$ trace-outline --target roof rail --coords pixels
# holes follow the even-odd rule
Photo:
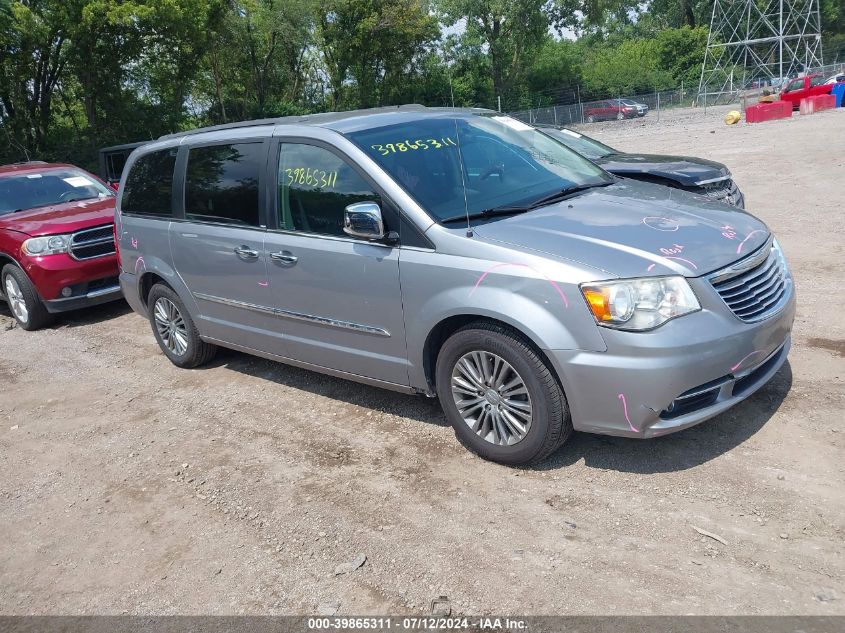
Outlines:
[[[168,134],[161,136],[159,140],[178,138],[203,133],[248,127],[278,125],[283,124],[314,124],[325,123],[363,115],[403,111],[423,111],[431,109],[419,104],[407,104],[398,106],[388,106],[339,112],[330,112],[269,118],[234,122]]]

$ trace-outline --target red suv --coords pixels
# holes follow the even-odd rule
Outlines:
[[[617,119],[618,120],[638,117],[638,109],[634,106],[628,105],[618,99],[602,101],[592,103],[584,107],[583,112],[586,121],[590,123],[597,121]]]
[[[49,323],[52,314],[114,300],[122,296],[118,281],[118,266],[114,238],[114,219],[115,199],[113,190],[95,176],[71,165],[31,162],[0,167],[0,299],[5,299],[15,319],[25,330],[35,330]]]

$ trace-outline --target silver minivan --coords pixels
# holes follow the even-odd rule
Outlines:
[[[728,409],[764,385],[786,360],[795,309],[793,281],[780,247],[764,223],[742,210],[680,190],[614,177],[543,133],[515,119],[488,111],[407,106],[239,123],[171,135],[136,149],[128,160],[120,186],[116,223],[124,294],[134,310],[148,318],[164,355],[185,369],[210,361],[218,345],[396,391],[437,396],[461,443],[485,458],[513,465],[535,462],[555,451],[575,430],[647,439],[689,427]]]

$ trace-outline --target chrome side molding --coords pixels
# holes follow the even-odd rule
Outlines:
[[[245,302],[194,292],[193,296],[198,299],[257,312],[294,320],[299,320],[340,329],[346,329],[378,336],[390,337],[390,333],[386,330],[378,327],[311,315]]]

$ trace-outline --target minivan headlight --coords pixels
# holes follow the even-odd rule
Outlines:
[[[26,254],[33,256],[40,256],[58,254],[67,252],[70,243],[71,235],[58,235],[30,238],[23,242],[22,249]]]
[[[671,319],[702,309],[687,280],[679,275],[669,277],[643,278],[585,284],[581,285],[581,291],[598,324],[619,329],[638,331],[653,329]]]

